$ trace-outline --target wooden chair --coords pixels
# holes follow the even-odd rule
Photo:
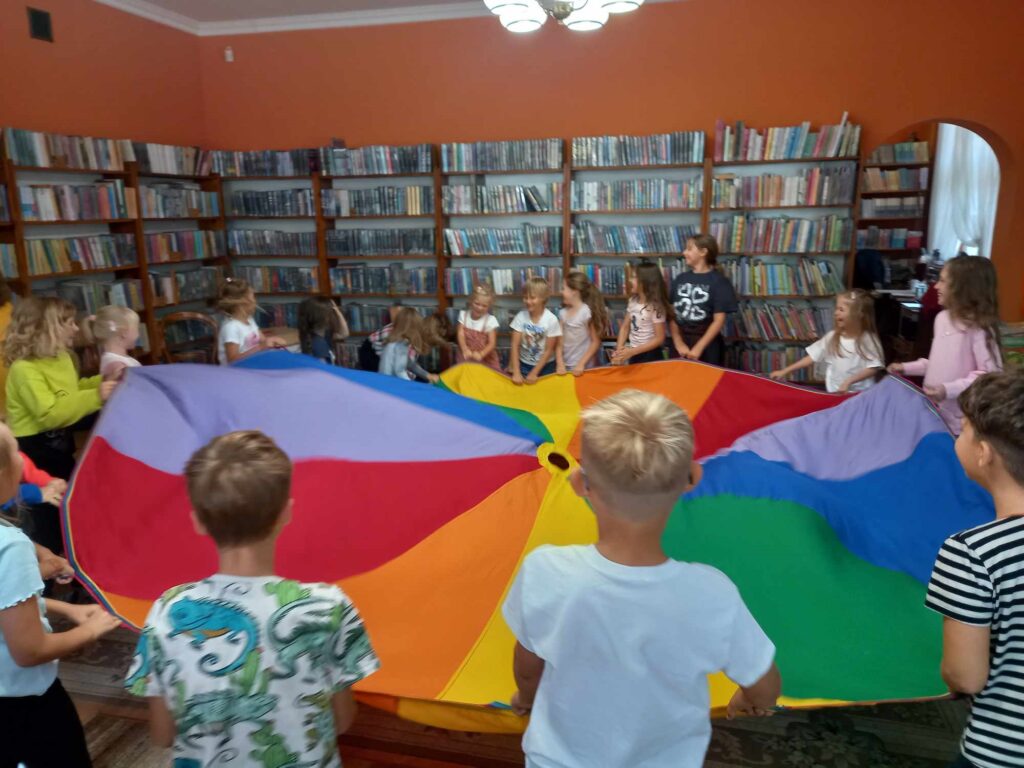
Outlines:
[[[217,364],[217,345],[219,330],[218,322],[210,315],[198,312],[175,312],[157,319],[159,352],[161,361],[167,363],[184,362]],[[202,325],[210,333],[192,341],[171,343],[166,342],[167,328],[175,324],[193,322]]]

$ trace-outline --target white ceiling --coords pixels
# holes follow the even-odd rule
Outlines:
[[[340,13],[358,11],[373,11],[411,8],[427,5],[423,0],[148,0],[151,4],[199,22],[241,21],[263,18]],[[463,2],[450,4],[467,6],[482,5],[478,0],[464,0]]]

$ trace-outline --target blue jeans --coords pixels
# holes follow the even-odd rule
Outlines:
[[[552,360],[545,364],[538,373],[538,377],[554,374],[556,371],[556,362]],[[524,378],[528,376],[533,370],[535,366],[521,362],[520,367],[521,373]]]

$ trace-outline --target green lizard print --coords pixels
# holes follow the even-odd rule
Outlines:
[[[288,751],[283,737],[274,731],[271,725],[267,723],[258,730],[252,733],[250,737],[251,741],[261,748],[252,750],[249,754],[250,758],[265,768],[311,768],[316,764],[312,762],[299,763],[299,753]]]
[[[201,736],[210,734],[221,735],[230,738],[233,726],[243,723],[263,723],[264,718],[276,709],[278,696],[263,694],[241,696],[235,691],[230,690],[198,694],[189,698],[177,718],[179,734],[184,735],[187,741],[193,741]]]
[[[292,580],[281,580],[283,581],[264,585],[265,593],[276,596],[279,607],[284,607],[300,600],[305,600],[310,598],[311,594],[311,589],[302,587],[299,582]]]
[[[201,658],[199,668],[208,674],[215,676],[224,676],[240,668],[250,653],[258,644],[259,632],[252,617],[238,606],[223,600],[183,598],[171,607],[168,617],[172,630],[167,637],[172,638],[183,633],[192,637],[191,645],[200,649],[209,638],[224,637],[232,644],[237,644],[243,640],[245,644],[235,659],[222,666],[217,666],[221,660],[217,654],[210,653]]]
[[[301,697],[300,701],[304,709],[311,709],[305,716],[303,723],[308,728],[305,732],[307,743],[307,751],[311,751],[318,745],[323,745],[324,756],[321,762],[321,767],[329,765],[333,757],[333,752],[336,748],[337,733],[332,706],[332,694],[328,692],[319,692],[311,695]]]
[[[294,677],[298,671],[297,665],[300,658],[307,655],[312,668],[322,667],[334,644],[341,627],[342,607],[332,601],[321,599],[307,599],[293,602],[275,612],[268,623],[268,643],[274,648],[281,670],[275,670],[273,674],[277,678]],[[286,634],[278,632],[280,625],[294,610],[305,610],[307,616],[315,621],[304,620]]]

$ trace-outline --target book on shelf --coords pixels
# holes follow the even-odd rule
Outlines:
[[[881,145],[874,150],[867,160],[868,164],[928,163],[930,159],[930,153],[928,141],[909,141],[885,145]]]
[[[370,333],[391,322],[391,303],[365,304],[357,302],[344,302],[342,306],[342,311],[346,319],[350,332],[355,333]],[[413,307],[419,310],[426,310],[426,307]]]
[[[909,192],[924,191],[928,189],[929,177],[929,168],[902,168],[889,170],[885,169],[868,167],[863,170],[863,183],[862,192]]]
[[[402,294],[432,295],[437,293],[437,268],[433,266],[408,268],[399,262],[386,265],[369,265],[365,263],[358,263],[341,265],[331,268],[329,272],[332,294]]]
[[[579,271],[586,275],[590,282],[607,298],[611,298],[625,296],[628,290],[628,284],[630,276],[630,270],[628,265],[616,264],[582,263],[574,266],[574,271]]]
[[[844,291],[843,280],[835,264],[826,259],[815,260],[801,257],[796,265],[788,263],[767,263],[762,260],[743,257],[738,259],[723,259],[720,266],[723,272],[730,280],[738,294],[746,296],[762,296],[766,297],[782,295],[830,296]]]
[[[0,243],[0,277],[11,279],[19,277],[15,244],[11,243]]]
[[[255,319],[260,328],[288,327],[295,328],[298,324],[298,316],[299,302],[270,302],[262,304],[258,309]]]
[[[94,314],[101,307],[108,305],[126,307],[139,312],[144,309],[144,304],[141,281],[134,279],[112,281],[82,280],[83,281],[67,280],[59,282],[56,287],[57,295],[73,304],[79,312],[89,315]]]
[[[205,176],[211,173],[211,153],[198,147],[169,145],[156,143],[132,142],[134,154],[139,167],[140,175],[153,174],[161,174],[191,176]]]
[[[881,228],[874,226],[857,229],[857,249],[899,249],[916,250],[922,247],[924,240],[924,231],[905,228]]]
[[[328,256],[338,257],[379,255],[390,256],[410,256],[435,255],[435,232],[433,228],[393,228],[391,229],[342,229],[328,230],[326,234]]]
[[[881,218],[923,217],[925,213],[925,198],[923,194],[914,196],[899,196],[872,198],[862,198],[861,203],[861,219]]]
[[[717,241],[722,252],[735,254],[748,252],[765,253],[817,253],[842,251],[850,247],[854,225],[852,219],[846,216],[832,215],[815,219],[786,217],[756,218],[746,214],[733,216],[727,220],[710,222],[708,231]]]
[[[12,218],[8,202],[7,189],[5,185],[0,184],[0,223],[6,223],[10,222]]]
[[[4,136],[7,155],[15,165],[44,168],[107,171],[123,171],[125,162],[135,160],[132,142],[125,140],[66,135],[10,128],[4,128]]]
[[[70,272],[77,266],[84,270],[128,266],[133,266],[138,262],[134,234],[104,234],[63,238],[26,239],[25,244],[30,275],[41,275]]]
[[[445,143],[440,148],[442,171],[446,173],[469,173],[495,171],[531,171],[542,170],[561,171],[563,164],[564,140],[555,138],[543,139],[488,142]]]
[[[210,153],[211,158],[210,165],[212,171],[224,177],[255,176],[307,176],[319,172],[319,152],[315,149],[292,149],[286,150],[229,151],[216,150]]]
[[[416,216],[434,214],[433,188],[429,186],[384,186],[371,189],[321,189],[321,207],[324,216],[341,218],[367,216]]]
[[[302,256],[312,258],[317,258],[317,236],[315,232],[284,232],[265,229],[234,229],[227,232],[227,241],[230,254],[234,256]]]
[[[213,299],[217,297],[222,280],[222,270],[217,267],[200,267],[192,269],[163,273],[151,272],[149,276],[154,298],[158,305],[168,305]]]
[[[433,169],[431,145],[427,144],[399,146],[376,145],[356,148],[349,148],[342,146],[328,146],[320,149],[320,166],[326,175],[353,177],[431,173]]]
[[[573,180],[571,186],[571,208],[577,212],[593,212],[627,210],[697,209],[702,206],[703,176],[699,175],[687,180],[657,179],[636,179],[612,181],[587,181]]]
[[[760,303],[741,302],[737,312],[727,316],[724,335],[748,341],[795,341],[812,343],[833,328],[833,308],[829,306],[817,306],[810,304],[759,302]]]
[[[225,237],[222,231],[200,231],[196,230],[146,234],[145,239],[147,256],[150,263],[161,263],[186,260],[218,258],[225,256]]]
[[[18,184],[19,205],[22,218],[26,222],[51,221],[65,221],[133,218],[137,215],[135,196],[126,190],[123,180],[118,179],[87,184]]]
[[[560,212],[562,208],[563,183],[554,182],[549,184],[527,185],[447,185],[442,188],[442,211],[450,215],[497,214],[510,214],[536,212]]]
[[[572,164],[578,167],[603,167],[628,166],[643,167],[663,165],[677,165],[703,163],[704,159],[705,136],[703,130],[638,136],[614,135],[576,138],[572,139]]]
[[[549,227],[524,224],[516,228],[466,228],[462,229],[448,228],[444,230],[445,241],[449,255],[457,256],[514,255],[518,254],[539,255],[559,254],[562,250],[562,227]]]
[[[711,208],[720,208],[799,206],[845,206],[853,204],[856,182],[855,163],[845,163],[837,165],[809,168],[790,175],[766,174],[755,176],[742,176],[718,173],[713,177]]]
[[[730,126],[720,119],[716,121],[714,157],[715,162],[752,162],[770,160],[792,160],[826,158],[851,158],[857,155],[861,130],[861,126],[849,123],[845,112],[839,124],[823,126],[817,131],[812,131],[810,122],[806,121],[797,126],[773,127],[763,130],[747,127],[742,120]]]
[[[143,218],[183,218],[216,217],[220,215],[219,195],[215,192],[207,192],[202,190],[197,182],[172,182],[170,183],[153,183],[141,185],[139,191],[139,205]]]
[[[230,215],[239,216],[262,217],[307,216],[312,217],[316,215],[313,191],[309,188],[281,190],[241,190],[231,192],[227,199],[227,207]]]
[[[547,280],[553,293],[561,290],[562,280],[562,267],[534,267],[512,267],[508,268],[488,267],[479,268],[459,267],[445,269],[445,292],[453,296],[469,296],[476,285],[489,285],[496,296],[518,296],[522,291],[525,284],[532,278],[539,277]]]
[[[685,248],[687,240],[697,234],[697,229],[692,226],[646,225],[605,225],[586,221],[574,224],[572,231],[573,252],[577,254],[632,254],[641,255],[645,253],[659,254],[666,253],[681,254]]]
[[[247,281],[256,293],[293,292],[313,292],[318,290],[318,269],[313,267],[249,266],[235,265],[234,270],[235,276]]]
[[[806,355],[803,348],[791,346],[781,348],[759,347],[732,345],[726,350],[726,366],[734,369],[766,375],[776,370],[780,370],[803,359]],[[801,369],[788,376],[786,380],[791,382],[806,383],[812,380],[813,367]]]

